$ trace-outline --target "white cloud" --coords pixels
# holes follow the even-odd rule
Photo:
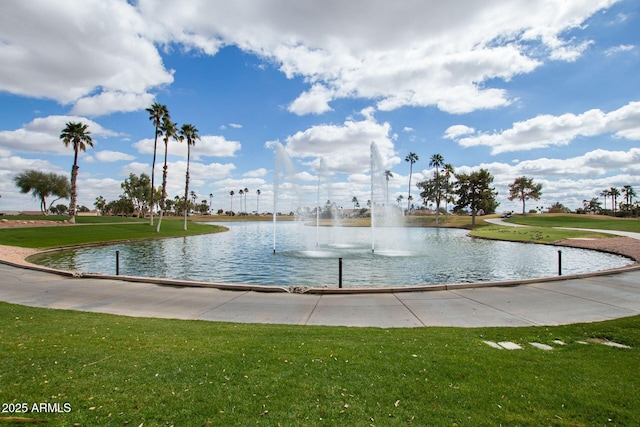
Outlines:
[[[233,123],[229,123],[229,126],[235,129],[241,129],[243,126],[240,124]]]
[[[471,128],[461,125],[452,126],[445,131],[444,137],[455,141],[463,147],[482,146],[490,146],[492,155],[507,152],[530,150],[554,146],[567,145],[579,137],[591,137],[611,132],[616,137],[633,140],[640,140],[640,102],[631,102],[617,110],[606,113],[598,109],[589,110],[581,114],[568,113],[559,116],[541,115],[521,122],[517,122],[509,129],[491,134],[476,132]]]
[[[371,143],[375,142],[387,169],[400,162],[394,151],[394,145],[389,136],[391,126],[387,123],[380,124],[374,119],[368,119],[361,121],[347,120],[341,125],[318,125],[297,133],[287,138],[285,148],[291,157],[298,158],[313,158],[315,167],[319,167],[317,163],[322,159],[328,172],[349,173],[359,173],[370,170],[370,159]]]
[[[108,150],[104,150],[94,153],[93,157],[94,157],[96,161],[107,163],[115,162],[120,161],[129,161],[135,159],[135,156],[120,152]]]
[[[59,137],[67,122],[82,122],[88,125],[88,129],[94,141],[94,147],[96,144],[96,137],[110,137],[117,136],[117,133],[104,128],[94,121],[78,116],[68,116],[57,115],[41,118],[37,118],[28,123],[21,128],[11,131],[0,131],[0,147],[8,148],[12,151],[21,152],[55,153],[56,154],[69,155],[73,155],[73,150],[65,146]]]
[[[0,19],[0,56],[4,59],[0,64],[0,90],[25,96],[50,98],[64,104],[73,103],[83,98],[76,107],[75,112],[96,115],[117,111],[121,108],[129,112],[131,107],[122,103],[135,98],[138,106],[143,99],[149,99],[148,90],[173,82],[173,74],[165,69],[160,56],[151,39],[143,37],[148,25],[133,6],[127,2],[114,0],[70,0],[65,2],[53,1],[30,1],[5,4]]]
[[[614,46],[607,49],[606,48],[605,55],[608,56],[612,56],[619,53],[629,52],[635,50],[637,46],[631,45],[626,45],[622,45]]]
[[[201,139],[196,141],[195,145],[191,147],[191,153],[192,159],[197,160],[203,157],[231,157],[235,156],[237,151],[241,149],[241,143],[237,141],[227,141],[223,136],[204,135]],[[187,148],[186,143],[180,143],[171,138],[168,143],[169,154],[183,157],[187,157]],[[132,145],[142,154],[153,154],[154,139],[147,138],[138,141]],[[157,142],[157,156],[163,156],[164,150],[164,140],[159,138]]]
[[[249,171],[243,174],[244,177],[253,178],[263,177],[267,175],[268,171],[264,168],[260,168],[255,170]]]
[[[310,89],[302,93],[289,106],[290,111],[299,114],[318,114],[331,110],[330,102],[336,99],[355,97],[377,100],[379,109],[389,110],[405,106],[435,106],[450,113],[461,113],[507,105],[512,102],[506,90],[485,86],[492,79],[508,80],[517,75],[531,72],[548,59],[570,61],[577,59],[592,42],[576,37],[568,40],[562,39],[568,30],[580,29],[588,18],[613,4],[616,0],[574,0],[539,3],[526,0],[469,2],[465,0],[433,1],[375,2],[353,0],[332,8],[323,2],[305,1],[297,2],[295,8],[283,0],[256,3],[249,0],[240,0],[226,3],[176,0],[159,3],[151,0],[140,0],[138,7],[145,20],[151,22],[156,41],[176,41],[209,54],[215,53],[222,44],[232,44],[275,62],[289,78],[300,76],[310,85]]]
[[[96,116],[118,112],[128,112],[141,110],[148,107],[154,101],[154,96],[148,93],[135,93],[111,92],[103,92],[97,95],[82,98],[77,101],[72,109],[72,113],[89,116]]]

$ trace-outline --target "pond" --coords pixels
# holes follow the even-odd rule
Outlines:
[[[428,285],[512,280],[556,276],[558,271],[558,247],[477,239],[469,237],[466,230],[451,229],[395,227],[377,228],[375,232],[375,252],[372,253],[372,235],[369,228],[351,227],[315,227],[296,222],[279,222],[276,229],[277,251],[273,253],[273,225],[268,222],[224,223],[229,232],[180,238],[144,241],[68,250],[41,255],[33,262],[50,267],[73,271],[115,274],[115,252],[120,251],[120,275],[158,277],[224,283],[241,283],[280,286],[338,286],[338,259],[343,257],[343,287],[423,286]],[[624,266],[630,263],[627,258],[588,250],[562,247],[562,271],[564,275],[582,273]]]

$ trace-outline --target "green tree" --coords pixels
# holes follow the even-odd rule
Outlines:
[[[70,184],[68,178],[65,176],[52,173],[46,173],[36,170],[25,170],[17,175],[14,179],[15,184],[19,188],[21,193],[25,194],[31,192],[32,196],[40,201],[40,209],[42,213],[46,215],[55,202],[63,198],[68,198],[70,193]],[[57,197],[47,206],[46,199],[51,196]]]
[[[461,210],[468,207],[471,211],[472,217],[472,226],[475,226],[475,218],[478,211],[482,210],[487,214],[495,212],[498,205],[496,199],[497,193],[491,185],[494,179],[487,169],[481,169],[470,174],[460,174],[456,175],[457,180],[456,187],[456,193],[458,197],[457,203],[455,210]]]
[[[87,146],[93,147],[93,141],[88,130],[88,125],[80,122],[67,122],[65,127],[61,132],[60,137],[67,148],[70,144],[74,150],[74,162],[72,167],[71,178],[70,200],[69,211],[69,223],[75,223],[75,219],[77,198],[77,178],[79,166],[78,165],[78,155],[80,151],[86,151]]]
[[[257,208],[256,212],[258,215],[260,214],[259,209],[259,199],[261,194],[261,190],[259,189],[256,190],[257,200]]]
[[[232,189],[229,194],[230,194],[231,204],[230,209],[230,211],[233,215],[233,197],[235,193]]]
[[[165,207],[165,201],[167,196],[167,192],[166,188],[167,184],[167,172],[168,168],[167,164],[168,146],[169,139],[173,138],[177,140],[178,134],[177,124],[171,121],[169,117],[165,115],[160,130],[164,138],[164,160],[163,173],[162,192],[160,202],[160,214],[157,225],[156,232],[160,232],[161,225],[163,214]]]
[[[538,183],[539,184],[534,183],[532,178],[528,178],[524,176],[514,179],[514,182],[509,185],[510,194],[508,200],[512,201],[517,199],[522,201],[522,214],[525,215],[525,204],[526,200],[539,200],[542,193],[542,184]]]
[[[430,159],[429,166],[435,168],[434,175],[434,185],[435,183],[434,201],[436,204],[436,209],[435,213],[436,225],[438,225],[438,215],[440,207],[441,200],[445,197],[444,192],[445,186],[441,179],[440,170],[444,165],[444,159],[442,155],[438,154],[433,154]]]
[[[617,197],[621,195],[620,190],[615,187],[611,187],[609,190],[609,195],[611,196],[612,200],[612,211],[614,216],[615,216],[617,207]]]
[[[358,206],[359,208],[359,203],[357,197],[355,196],[353,196],[352,201],[354,207],[354,211]]]
[[[601,191],[599,195],[604,198],[604,212],[606,215],[607,208],[607,204],[606,206],[607,199],[611,194],[610,190],[608,189],[604,189],[606,190]]]
[[[410,207],[410,204],[412,199],[411,194],[411,188],[412,170],[413,164],[417,162],[419,159],[418,155],[415,153],[411,152],[406,156],[405,161],[410,162],[409,188],[408,186],[408,204],[407,208],[409,211]]]
[[[169,113],[166,106],[155,102],[151,107],[145,110],[149,113],[149,118],[154,126],[155,130],[154,135],[154,146],[151,177],[151,187],[155,189],[155,167],[157,151],[157,145],[158,137],[163,135],[160,128],[165,118],[169,118]],[[151,192],[151,197],[149,205],[150,207],[150,226],[153,226],[154,195],[154,192]]]
[[[583,200],[583,210],[587,213],[596,213],[600,211],[601,209],[601,204],[596,196],[588,201],[587,200]]]
[[[95,208],[101,212],[101,214],[105,214],[105,207],[107,203],[104,197],[100,195],[100,196],[97,197],[94,203]]]
[[[179,133],[179,137],[180,141],[186,141],[187,145],[187,165],[186,169],[185,192],[185,199],[186,201],[189,194],[190,166],[190,156],[191,146],[195,145],[196,140],[200,139],[197,128],[190,124],[183,124],[181,128]],[[185,203],[184,218],[184,222],[183,227],[184,231],[187,231],[187,203]]]
[[[121,185],[125,197],[131,200],[134,206],[134,211],[138,213],[138,216],[143,218],[145,215],[150,203],[152,193],[152,189],[149,176],[143,173],[139,177],[132,173],[128,177]]]

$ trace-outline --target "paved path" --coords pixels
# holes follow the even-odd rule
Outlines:
[[[632,238],[640,241],[640,233],[614,230],[596,229],[579,228],[567,227],[551,227],[554,228],[568,230],[584,231],[600,233],[608,234]],[[508,222],[507,222],[502,219],[498,218],[492,219],[484,219],[484,221],[492,224],[497,225],[513,227],[528,227],[530,226]]]
[[[420,292],[346,295],[316,295],[222,290],[218,289],[160,286],[149,283],[136,283],[119,280],[67,277],[0,264],[0,300],[29,306],[117,314],[130,316],[279,324],[392,327],[451,326],[471,327],[551,325],[598,321],[640,314],[640,270],[589,278],[536,283],[511,287],[492,287]]]

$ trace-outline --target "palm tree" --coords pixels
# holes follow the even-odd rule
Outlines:
[[[611,194],[610,195],[610,190],[606,189],[602,191],[601,192],[599,195],[604,198],[604,210],[606,214],[606,203],[607,199]]]
[[[625,199],[627,207],[630,208],[633,202],[633,197],[637,196],[632,186],[630,185],[625,185],[622,190],[625,196]]]
[[[433,154],[430,159],[429,166],[435,168],[435,196],[436,202],[435,221],[436,225],[438,225],[438,216],[441,198],[440,179],[440,170],[444,165],[444,159],[442,155],[438,154]]]
[[[60,137],[66,147],[72,144],[74,151],[74,161],[71,174],[70,204],[69,209],[69,223],[75,223],[75,219],[77,199],[77,178],[79,166],[77,165],[79,151],[86,151],[87,146],[93,147],[93,141],[88,130],[88,125],[80,122],[67,122],[65,127],[60,135]]]
[[[160,203],[160,214],[156,230],[156,232],[160,232],[162,218],[165,205],[165,200],[167,196],[167,192],[166,188],[167,184],[167,170],[168,142],[170,138],[178,140],[178,131],[177,124],[171,121],[169,117],[165,115],[160,130],[164,138],[164,144],[165,148],[164,153],[164,161],[163,174],[162,191]]]
[[[232,215],[233,213],[233,197],[235,193],[232,189],[229,194],[230,194],[231,202],[231,206],[230,211]]]
[[[455,171],[453,165],[448,163],[443,166],[443,171],[445,175],[445,186],[446,184],[445,193],[445,222],[447,221],[448,203],[449,201],[453,202],[455,200],[453,196],[453,186],[450,178],[454,175]]]
[[[359,204],[358,200],[356,196],[353,196],[352,201],[354,207],[354,211],[359,205]]]
[[[162,136],[162,132],[160,131],[160,127],[164,118],[169,117],[169,113],[167,107],[156,102],[151,107],[146,109],[146,110],[150,115],[149,119],[151,120],[155,128],[154,147],[152,164],[151,185],[152,188],[150,200],[150,226],[153,226],[153,218],[155,182],[154,183],[156,158],[157,150],[157,141],[159,136]]]
[[[408,203],[407,210],[410,210],[411,194],[410,190],[411,188],[412,168],[413,164],[419,160],[418,155],[415,153],[411,152],[406,156],[405,161],[409,162],[410,164],[410,174],[409,178],[408,197]]]
[[[614,216],[615,216],[617,204],[617,197],[621,195],[620,191],[615,187],[612,187],[608,190],[610,191],[610,195],[612,198],[612,209]]]
[[[189,173],[190,163],[190,152],[191,146],[195,145],[196,140],[200,139],[200,136],[198,134],[198,129],[194,126],[190,124],[183,124],[179,132],[179,140],[181,141],[186,140],[187,144],[187,165],[186,170],[185,193],[185,201],[184,220],[183,227],[184,231],[187,231],[187,224],[188,208],[187,197],[189,193],[189,183],[190,177]],[[195,196],[194,198],[194,206],[195,204]],[[192,192],[194,196],[196,194]]]
[[[243,210],[242,205],[242,198],[243,200],[242,196],[244,195],[244,190],[242,189],[240,189],[238,193],[240,197],[240,201],[241,205],[240,210],[240,214],[241,214]]]
[[[212,204],[213,193],[210,193],[209,196],[209,210],[211,213],[213,209]]]
[[[399,207],[400,205],[400,204],[404,198],[403,195],[399,195],[396,199],[396,200],[398,204]]]
[[[259,199],[261,192],[261,190],[259,189],[256,190],[257,198],[257,208],[256,212],[259,216]]]
[[[249,191],[249,189],[245,187],[244,190],[245,207],[245,213],[248,213],[247,202],[247,195]]]
[[[393,175],[391,171],[389,170],[385,170],[384,173],[386,180],[386,198],[385,202],[387,206],[389,205],[389,201],[388,199],[389,193],[388,189],[389,185],[389,182],[390,178],[393,178]]]

